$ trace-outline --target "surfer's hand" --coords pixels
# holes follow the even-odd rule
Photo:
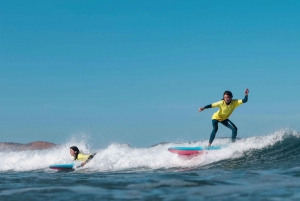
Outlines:
[[[87,164],[85,163],[87,162],[85,162],[81,164],[82,167]]]
[[[199,107],[198,112],[202,112],[205,108],[203,107],[201,108],[200,109]]]
[[[249,91],[248,87],[245,91],[245,95],[247,96],[249,92]]]

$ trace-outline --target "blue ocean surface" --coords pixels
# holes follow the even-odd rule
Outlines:
[[[282,130],[269,135],[238,139],[235,143],[230,143],[229,139],[215,139],[214,145],[226,146],[218,150],[211,150],[206,154],[193,157],[184,157],[168,152],[168,147],[179,146],[206,146],[208,141],[202,141],[191,143],[172,143],[162,144],[147,148],[136,148],[120,144],[113,144],[101,149],[91,150],[83,143],[77,145],[85,152],[98,153],[87,165],[81,168],[77,168],[73,171],[59,171],[50,169],[49,166],[53,164],[73,162],[68,150],[73,143],[66,143],[55,149],[36,151],[23,151],[1,150],[0,155],[1,160],[0,167],[0,200],[229,200],[300,200],[300,134],[289,130]]]

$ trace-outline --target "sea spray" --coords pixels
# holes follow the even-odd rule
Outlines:
[[[208,141],[204,141],[189,143],[190,142],[178,143],[171,143],[161,144],[147,148],[136,148],[126,144],[113,143],[107,147],[95,149],[90,149],[86,141],[77,141],[73,139],[55,148],[46,150],[24,151],[1,151],[0,154],[1,161],[0,166],[0,171],[33,171],[35,170],[50,171],[48,167],[53,164],[66,163],[72,163],[73,159],[70,155],[69,150],[70,146],[76,146],[85,153],[98,153],[85,167],[76,169],[75,172],[102,172],[125,171],[166,170],[173,169],[173,170],[185,168],[194,168],[198,169],[210,167],[216,167],[220,166],[221,162],[227,161],[227,167],[231,160],[242,160],[236,164],[246,163],[255,165],[255,160],[245,163],[242,158],[258,155],[263,151],[264,154],[272,155],[274,151],[265,152],[264,150],[275,146],[279,143],[285,143],[284,148],[292,143],[300,143],[300,135],[296,132],[284,129],[265,136],[257,136],[246,138],[238,139],[235,143],[231,143],[229,138],[218,138],[214,141],[214,145],[226,145],[222,149],[209,151],[205,154],[193,157],[181,157],[175,154],[168,152],[168,148],[174,146],[207,146]],[[293,152],[293,150],[287,150],[286,152]],[[295,145],[294,149],[299,147]]]

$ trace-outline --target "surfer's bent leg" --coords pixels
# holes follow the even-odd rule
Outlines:
[[[232,130],[232,142],[235,142],[237,134],[237,130],[238,130],[236,126],[228,119],[225,120],[221,122],[224,126],[225,126]]]
[[[218,130],[218,125],[219,121],[215,119],[213,119],[212,122],[213,129],[211,133],[209,143],[211,144],[213,141]]]

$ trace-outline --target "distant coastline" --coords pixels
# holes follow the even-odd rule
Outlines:
[[[51,142],[39,141],[35,141],[33,142],[28,143],[22,144],[24,143],[5,142],[0,142],[0,151],[4,151],[8,150],[13,151],[18,151],[35,150],[42,150],[54,148],[55,147],[60,145],[52,143]]]

